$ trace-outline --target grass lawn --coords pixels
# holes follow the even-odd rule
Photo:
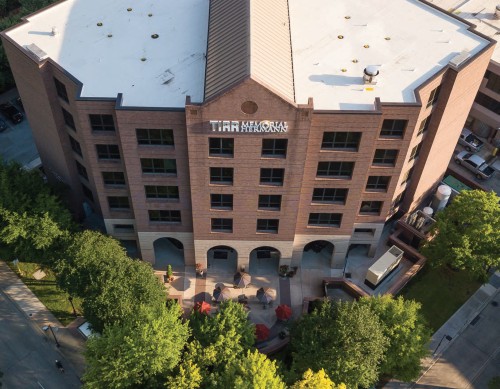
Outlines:
[[[57,318],[63,325],[67,325],[75,319],[71,305],[68,299],[68,295],[57,287],[54,274],[48,270],[44,270],[47,276],[40,280],[33,279],[33,273],[39,269],[39,264],[33,263],[19,262],[19,268],[13,265],[12,262],[7,262],[10,268],[18,274],[22,280],[29,288],[40,300]],[[75,297],[73,301],[77,314],[82,315],[81,304],[81,300]],[[3,249],[0,253],[0,259],[4,259],[4,253]]]
[[[410,282],[400,293],[406,299],[412,299],[422,303],[422,312],[428,321],[433,330],[437,331],[467,299],[481,286],[481,282],[470,278],[469,274],[465,271],[454,271],[448,268],[433,269],[429,266],[425,266]]]

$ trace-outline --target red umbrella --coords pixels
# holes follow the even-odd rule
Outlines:
[[[205,301],[201,301],[203,302],[197,302],[194,307],[195,311],[197,311],[203,314],[207,314],[206,315],[210,314],[211,310],[211,305]]]
[[[255,332],[257,340],[257,341],[261,341],[265,340],[269,337],[270,331],[268,327],[266,325],[262,324],[256,324],[255,327]]]
[[[281,304],[283,305],[279,305],[275,310],[278,320],[284,321],[290,319],[292,312],[291,308],[287,305],[285,304]]]

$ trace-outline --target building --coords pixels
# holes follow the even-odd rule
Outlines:
[[[494,148],[500,148],[500,49],[497,45],[492,54],[491,60],[485,73],[475,100],[466,121],[465,126],[473,131],[479,136],[487,140]],[[500,3],[494,0],[471,0],[466,2],[453,0],[434,0],[434,4],[455,14],[474,24],[477,31],[478,31],[492,39],[498,39],[500,28]]]
[[[225,261],[235,268],[252,267],[252,261],[265,260],[299,267],[305,250],[325,254],[332,269],[342,269],[350,244],[363,244],[373,254],[386,221],[399,211],[410,211],[436,187],[441,180],[494,49],[494,41],[475,31],[469,23],[422,0],[371,0],[369,8],[364,1],[286,0],[199,0],[134,2],[126,9],[121,0],[65,0],[29,17],[21,24],[1,34],[47,175],[67,183],[74,191],[76,206],[102,214],[108,233],[122,240],[136,242],[142,259],[158,265],[163,248],[181,253],[187,266]]]

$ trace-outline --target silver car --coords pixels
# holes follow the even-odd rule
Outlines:
[[[460,165],[462,165],[469,170],[473,172],[478,179],[486,179],[490,178],[493,174],[495,170],[487,164],[483,158],[479,155],[470,153],[466,151],[461,151],[455,158],[455,162]]]
[[[461,133],[459,139],[459,144],[463,145],[467,151],[471,152],[477,152],[483,147],[484,143],[468,129],[464,128]]]

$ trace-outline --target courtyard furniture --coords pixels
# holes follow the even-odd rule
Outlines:
[[[270,330],[266,325],[262,324],[256,324],[255,327],[255,332],[257,340],[258,341],[263,341],[269,338],[270,332]]]
[[[288,305],[284,304],[280,304],[275,310],[276,314],[278,320],[285,321],[291,318],[292,314],[292,310],[291,309]]]
[[[249,285],[251,281],[251,277],[248,273],[239,271],[235,274],[233,279],[233,283],[235,288],[245,288]]]
[[[211,311],[211,305],[208,303],[204,301],[200,302],[197,302],[194,307],[194,310],[200,313],[208,315]]]
[[[259,301],[260,302],[264,304],[270,304],[276,297],[276,292],[274,289],[261,287],[257,292],[256,296]]]
[[[216,302],[222,302],[230,299],[231,298],[231,294],[230,289],[224,286],[225,287],[217,287],[215,288],[213,293],[213,297]]]

